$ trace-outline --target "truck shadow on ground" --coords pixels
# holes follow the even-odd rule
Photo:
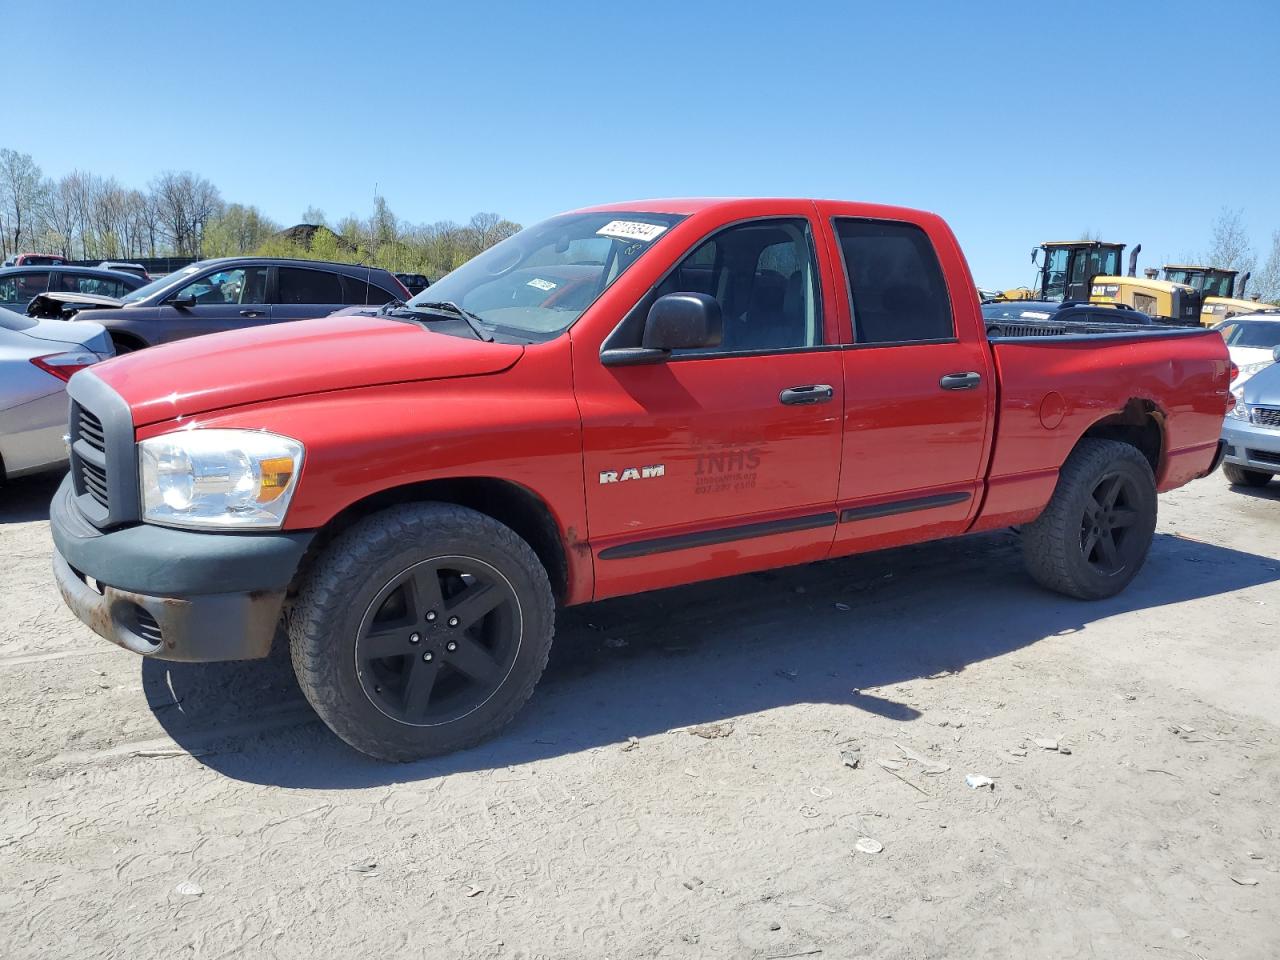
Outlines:
[[[199,665],[142,661],[143,688],[165,732],[211,768],[233,779],[291,787],[348,788],[426,780],[456,772],[501,768],[626,741],[684,726],[728,719],[798,703],[821,702],[846,705],[849,736],[856,736],[863,710],[909,724],[921,715],[909,705],[866,691],[903,681],[964,671],[967,666],[1112,616],[1239,590],[1280,579],[1280,561],[1176,536],[1158,533],[1148,565],[1125,593],[1106,601],[1087,604],[1040,590],[1023,571],[1017,534],[1005,531],[655,592],[562,611],[552,660],[536,694],[512,724],[491,742],[453,755],[402,765],[379,763],[346,747],[311,714],[293,679],[285,650],[265,661]]]
[[[50,504],[66,471],[51,473],[17,479],[0,484],[0,525],[12,523],[22,523],[48,520]]]

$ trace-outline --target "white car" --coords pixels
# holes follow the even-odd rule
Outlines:
[[[1213,327],[1221,333],[1226,343],[1231,361],[1238,367],[1239,372],[1231,387],[1236,390],[1255,374],[1275,362],[1273,352],[1276,346],[1280,346],[1280,308],[1235,316]]]

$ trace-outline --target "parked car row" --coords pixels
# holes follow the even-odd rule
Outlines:
[[[110,333],[118,353],[215,332],[325,316],[349,306],[373,306],[410,299],[411,293],[387,270],[350,264],[254,257],[236,257],[201,261],[119,295],[102,295],[90,290],[70,292],[51,290],[32,299],[28,312],[41,317],[75,317],[101,323]]]

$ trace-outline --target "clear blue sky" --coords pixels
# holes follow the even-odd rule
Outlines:
[[[939,2],[815,3],[681,2],[467,3],[220,0],[216,3],[65,1],[56,5],[5,3],[5,124],[0,145],[32,153],[49,176],[80,168],[140,186],[162,169],[191,169],[216,183],[226,199],[253,204],[287,225],[313,204],[334,218],[369,211],[375,184],[399,216],[410,221],[461,220],[485,209],[528,223],[562,210],[603,201],[671,195],[798,195],[873,200],[929,208],[949,218],[964,245],[979,284],[1004,287],[1031,280],[1027,250],[1042,239],[1075,237],[1088,230],[1144,248],[1144,266],[1199,250],[1220,207],[1241,207],[1259,254],[1280,222],[1280,3],[1267,2]]]

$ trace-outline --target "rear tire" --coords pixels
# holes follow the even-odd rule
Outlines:
[[[408,761],[465,748],[492,736],[513,718],[530,696],[547,662],[554,629],[554,600],[547,573],[528,544],[508,528],[484,514],[455,505],[430,503],[397,506],[363,519],[329,545],[306,578],[288,618],[291,658],[303,693],[329,728],[354,748],[381,760]]]
[[[1152,468],[1142,453],[1133,446],[1117,441],[1086,438],[1077,445],[1063,466],[1051,501],[1038,519],[1022,528],[1024,563],[1034,579],[1044,587],[1080,599],[1102,599],[1120,593],[1142,567],[1153,537],[1157,513],[1157,498]]]
[[[1224,463],[1222,467],[1224,475],[1230,484],[1234,486],[1245,486],[1257,488],[1264,487],[1273,479],[1274,474],[1246,469],[1232,463]]]

